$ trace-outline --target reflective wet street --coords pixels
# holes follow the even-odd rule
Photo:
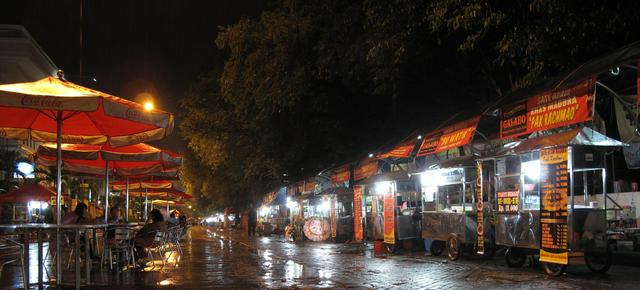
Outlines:
[[[370,246],[360,244],[306,243],[286,243],[282,237],[258,237],[249,239],[242,233],[235,231],[224,231],[213,228],[193,227],[182,241],[183,255],[173,252],[167,254],[167,261],[164,266],[159,261],[151,262],[143,269],[93,270],[92,275],[93,284],[85,289],[147,289],[156,288],[195,289],[227,288],[240,289],[288,289],[292,288],[317,289],[321,288],[400,289],[428,288],[433,289],[468,289],[472,287],[480,289],[511,288],[541,289],[558,288],[613,288],[630,289],[636,287],[640,268],[616,265],[605,275],[594,275],[585,267],[579,266],[570,268],[568,274],[558,278],[550,277],[534,266],[517,269],[508,268],[498,256],[490,261],[472,257],[464,257],[454,263],[443,257],[431,257],[422,252],[406,252],[384,258],[372,258]],[[7,265],[3,270],[0,285],[1,289],[17,289],[22,287],[22,278],[17,265]],[[30,277],[31,289],[37,289],[36,247],[32,245]],[[45,280],[53,279],[54,273],[51,269],[51,261],[48,256],[44,266]],[[70,289],[73,285],[73,270],[67,270],[63,279]]]

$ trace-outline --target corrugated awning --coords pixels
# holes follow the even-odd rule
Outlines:
[[[516,142],[505,144],[503,153],[519,153],[539,149],[570,145],[573,146],[586,146],[609,147],[624,147],[629,145],[620,141],[608,137],[588,127],[582,127],[567,131]]]

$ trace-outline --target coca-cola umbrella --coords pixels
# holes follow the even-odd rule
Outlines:
[[[155,181],[154,176],[147,176],[147,179],[141,179],[131,182],[114,182],[111,186],[113,191],[121,191],[125,190],[128,192],[127,196],[136,191],[139,193],[144,193],[145,200],[144,203],[144,214],[145,220],[147,216],[148,200],[148,196],[156,197],[164,195],[175,197],[184,197],[186,196],[190,198],[190,196],[184,194],[184,190],[179,180],[173,179],[169,180],[165,179]]]
[[[136,144],[114,148],[106,144],[102,146],[81,144],[61,144],[62,157],[62,161],[65,171],[76,173],[98,175],[104,172],[105,184],[108,184],[109,176],[110,173],[121,176],[125,176],[128,182],[128,176],[135,176],[165,171],[165,170],[180,167],[182,160],[182,156],[178,154],[157,148],[147,144],[140,143]],[[38,149],[37,162],[48,167],[54,161],[53,154],[53,144],[42,144]],[[127,215],[125,217],[128,221],[128,210],[129,200],[127,197],[126,208]],[[105,203],[106,210],[108,210],[109,205],[107,196]],[[104,191],[108,193],[108,188]]]
[[[146,216],[148,205],[148,198],[160,199],[164,200],[175,201],[180,201],[189,200],[194,197],[178,189],[140,189],[136,190],[133,190],[129,193],[131,197],[145,197],[144,208],[144,216],[146,220]],[[169,209],[167,205],[167,212]]]
[[[61,143],[109,144],[114,147],[161,139],[172,131],[174,120],[173,115],[167,112],[153,109],[147,110],[143,105],[68,82],[61,77],[47,77],[37,81],[0,85],[0,137],[4,138],[25,140],[29,139],[45,142],[56,142],[58,146],[56,168],[57,173],[56,188],[57,224],[61,226]],[[57,252],[60,252],[60,234],[57,234]],[[57,269],[61,268],[61,255],[57,255]],[[61,271],[57,271],[57,281],[61,283]]]

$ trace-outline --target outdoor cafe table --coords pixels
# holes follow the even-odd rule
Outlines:
[[[0,224],[0,230],[17,230],[22,237],[24,245],[23,260],[25,263],[29,263],[29,240],[31,232],[35,231],[37,233],[38,249],[38,284],[42,286],[42,269],[43,265],[42,242],[42,231],[57,229],[65,230],[74,230],[75,234],[75,258],[76,262],[75,273],[75,283],[76,289],[80,288],[81,277],[80,258],[80,231],[90,229],[94,230],[107,228],[110,224],[82,224],[62,225],[33,223],[28,223],[24,224]],[[91,262],[88,244],[85,248],[85,262],[86,278],[87,284],[90,284],[90,280]],[[24,279],[24,288],[28,290],[29,280],[29,272],[27,269]],[[56,270],[61,271],[62,265],[56,265]],[[62,281],[56,281],[56,285],[61,285]]]

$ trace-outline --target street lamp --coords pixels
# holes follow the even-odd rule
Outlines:
[[[144,108],[146,111],[150,111],[154,109],[154,104],[150,101],[146,101],[144,104]]]

